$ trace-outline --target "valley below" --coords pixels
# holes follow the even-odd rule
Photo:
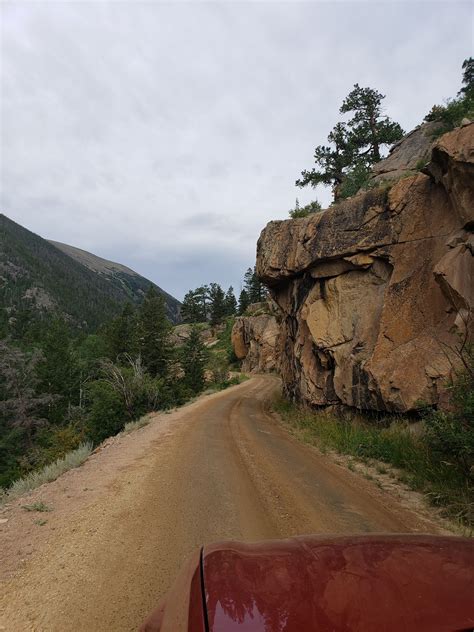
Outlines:
[[[170,413],[153,413],[150,424],[130,434],[113,437],[100,446],[84,464],[4,507],[0,514],[1,585],[0,626],[2,630],[49,632],[134,631],[167,590],[190,553],[207,543],[233,539],[251,541],[310,533],[342,534],[380,532],[415,533],[446,533],[434,514],[403,501],[394,490],[388,491],[290,435],[271,411],[271,402],[280,391],[280,380],[272,375],[256,375],[246,382],[215,394],[201,396],[194,402]],[[24,510],[39,502],[48,511],[38,512]]]

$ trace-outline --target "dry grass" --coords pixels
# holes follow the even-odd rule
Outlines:
[[[65,472],[81,465],[88,457],[92,453],[93,446],[91,442],[81,444],[76,450],[68,453],[63,457],[37,471],[33,472],[22,478],[14,482],[11,487],[5,490],[0,490],[0,503],[4,503],[15,499],[37,488],[45,483],[53,481]]]
[[[134,431],[147,425],[151,422],[151,415],[146,415],[135,421],[133,421],[126,423],[122,431],[124,434],[128,434]]]
[[[29,512],[49,512],[53,509],[41,501],[27,505],[23,505],[22,508]]]

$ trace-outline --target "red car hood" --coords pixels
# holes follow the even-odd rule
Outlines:
[[[251,544],[231,542],[204,547],[202,566],[208,632],[452,632],[471,630],[474,626],[474,544],[465,539],[450,537],[408,536],[370,536],[332,538],[324,536],[300,537],[288,540]]]

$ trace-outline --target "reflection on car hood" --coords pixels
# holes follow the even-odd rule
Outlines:
[[[474,545],[471,540],[452,537],[418,536],[367,536],[345,537],[306,536],[287,540],[250,544],[233,542],[216,544],[203,548],[203,575],[209,632],[452,632],[474,627]]]

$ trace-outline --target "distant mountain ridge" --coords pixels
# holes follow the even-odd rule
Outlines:
[[[169,317],[172,322],[179,322],[180,302],[148,280],[125,266],[103,259],[85,251],[63,244],[46,240],[11,220],[0,213],[0,330],[5,331],[12,322],[53,313],[60,314],[82,329],[91,331],[120,312],[126,302],[139,303],[151,284],[164,296]]]
[[[82,249],[60,242],[52,240],[46,240],[54,246],[73,258],[93,271],[102,274],[111,275],[117,272],[125,273],[134,276],[139,277],[140,275],[131,269],[121,264],[107,260]]]
[[[47,240],[54,246],[84,266],[113,283],[127,294],[132,302],[140,301],[151,284],[157,291],[165,297],[168,312],[168,316],[173,323],[179,322],[180,302],[161,288],[125,265],[108,260],[76,247],[51,240]]]

